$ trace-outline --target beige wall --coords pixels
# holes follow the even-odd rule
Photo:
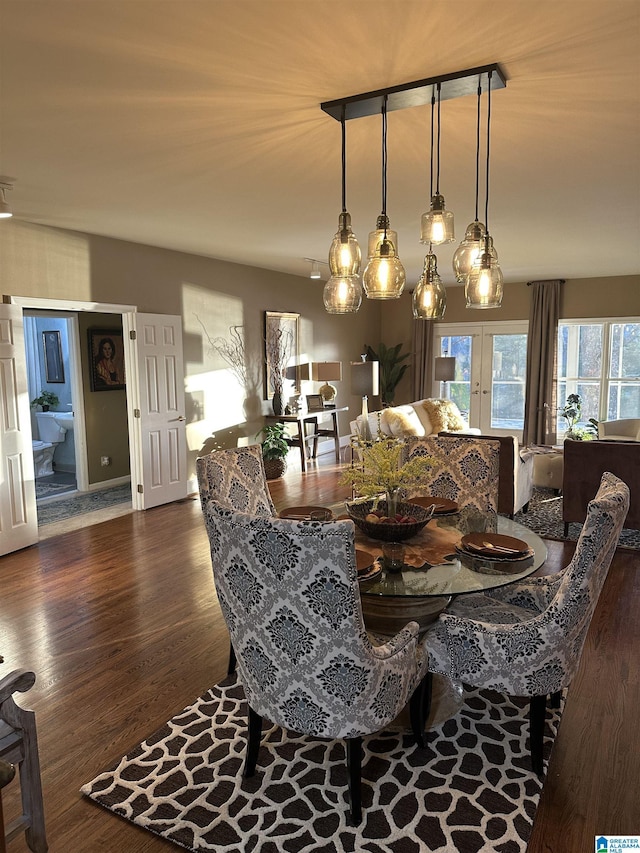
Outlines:
[[[376,344],[380,339],[380,304],[366,300],[357,315],[337,316],[325,313],[322,301],[323,282],[112,239],[58,230],[11,220],[0,229],[0,292],[6,294],[137,306],[139,311],[182,315],[183,319],[190,477],[194,472],[195,457],[204,449],[254,440],[263,414],[271,410],[263,395],[264,310],[300,313],[300,359],[342,361],[343,381],[337,384],[339,405],[350,405],[351,411],[340,416],[340,432],[347,435],[349,420],[360,410],[361,400],[350,395],[348,363],[359,359],[364,343]],[[221,357],[211,348],[209,340],[229,336],[229,326],[244,326],[248,369],[253,391],[248,400]],[[110,455],[103,447],[105,439],[100,432],[108,400],[101,403],[97,398],[115,398],[119,392],[97,394],[86,391],[88,406],[97,405],[88,422],[90,433],[87,438],[93,456]],[[90,462],[91,481],[115,475],[115,467],[96,471],[93,458]],[[303,383],[303,394],[317,391],[319,383]],[[114,318],[107,315],[98,315],[99,325]]]
[[[348,420],[360,410],[360,400],[350,394],[348,363],[358,360],[364,345],[404,343],[407,350],[411,350],[411,296],[408,292],[395,302],[364,301],[359,314],[343,316],[327,315],[322,304],[323,282],[152,247],[10,220],[0,227],[0,290],[2,294],[132,305],[140,311],[181,315],[183,319],[190,471],[193,475],[195,457],[205,448],[253,440],[263,414],[270,410],[263,393],[263,319],[265,310],[300,313],[300,359],[342,361],[343,381],[338,384],[338,404],[350,406],[350,413],[341,416],[341,434],[348,433]],[[569,281],[563,286],[561,317],[637,316],[640,312],[640,275],[618,278]],[[528,318],[530,290],[523,284],[506,284],[503,308],[472,312],[465,308],[463,287],[448,287],[446,322],[472,322]],[[250,387],[249,400],[208,340],[229,335],[229,326],[244,326]],[[91,479],[105,476],[105,469],[95,470],[100,455],[122,456],[126,435],[119,430],[120,450],[105,453],[101,424],[108,420],[96,393],[87,392],[88,407],[97,399],[97,410],[90,415]],[[396,403],[412,399],[409,371],[398,389]],[[303,383],[303,394],[317,390],[318,383]],[[116,476],[114,468],[106,470],[109,476]],[[116,391],[102,396],[115,399]]]

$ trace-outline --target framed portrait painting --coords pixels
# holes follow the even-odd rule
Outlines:
[[[91,387],[91,391],[103,391],[122,390],[126,388],[124,365],[124,350],[122,330],[114,329],[88,329]]]

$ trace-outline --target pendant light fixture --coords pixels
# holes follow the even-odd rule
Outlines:
[[[430,210],[422,215],[421,222],[421,233],[420,242],[432,245],[439,245],[454,242],[454,216],[452,212],[446,210],[444,197],[440,193],[440,146],[441,126],[440,121],[441,83],[437,83],[437,88],[438,124],[436,149],[437,155],[436,184],[435,195],[433,191],[433,124],[435,97],[432,95],[431,160]]]
[[[430,248],[430,252],[425,256],[423,272],[413,293],[412,300],[413,318],[418,319],[442,319],[446,309],[446,291],[437,269],[437,260],[436,255],[432,253]]]
[[[404,268],[397,254],[397,233],[389,229],[389,220],[386,210],[387,182],[387,97],[385,93],[382,103],[382,210],[377,222],[376,230],[369,233],[368,248],[368,263],[363,275],[363,287],[368,298],[377,299],[395,299],[400,297],[404,288],[406,277]]]
[[[488,73],[487,116],[486,173],[485,200],[485,213],[486,233],[484,239],[484,248],[473,264],[467,277],[465,285],[466,307],[480,309],[501,307],[503,292],[503,276],[489,231],[488,209],[489,203],[490,128],[491,118],[491,83],[492,71]]]
[[[480,129],[481,121],[481,106],[482,84],[480,79],[478,84],[477,95],[476,152],[475,205],[475,220],[467,226],[464,238],[455,252],[453,258],[453,269],[456,281],[464,284],[472,266],[484,248],[484,239],[486,235],[486,227],[478,218],[479,190]]]
[[[343,104],[341,117],[342,151],[341,171],[342,179],[342,210],[339,216],[338,229],[331,244],[328,257],[331,276],[325,286],[323,296],[324,305],[327,312],[335,314],[356,313],[360,307],[362,299],[362,288],[359,278],[361,251],[351,226],[351,218],[346,208],[346,143],[345,108]]]

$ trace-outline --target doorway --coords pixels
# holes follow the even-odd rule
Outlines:
[[[434,328],[434,355],[448,355],[456,358],[455,380],[447,383],[447,394],[467,416],[470,426],[479,428],[484,435],[515,435],[521,439],[523,427],[528,323],[524,322],[502,322],[489,324],[439,325]]]
[[[57,301],[14,297],[13,301],[22,306],[27,395],[29,401],[31,436],[34,446],[34,476],[38,538],[45,538],[62,524],[72,526],[82,516],[101,520],[102,512],[122,511],[123,502],[132,511],[128,452],[129,430],[123,391],[119,405],[123,412],[118,430],[126,450],[126,470],[105,469],[111,477],[101,478],[102,469],[92,472],[88,460],[87,418],[95,417],[92,407],[86,408],[88,388],[83,380],[87,359],[87,325],[122,329],[122,315],[131,307],[80,303],[76,305]],[[43,397],[55,394],[54,403],[46,413],[34,401]],[[103,406],[112,411],[117,403],[113,395],[108,395]]]

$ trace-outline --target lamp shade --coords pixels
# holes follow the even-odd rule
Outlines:
[[[447,382],[454,381],[455,377],[455,357],[435,357],[434,376],[434,380],[442,382]]]
[[[338,381],[342,380],[342,362],[313,362],[311,366],[311,376],[314,381],[320,381],[324,382],[329,381]]]
[[[350,362],[351,382],[351,390],[352,394],[360,396],[374,396],[379,394],[379,363],[375,361]]]

